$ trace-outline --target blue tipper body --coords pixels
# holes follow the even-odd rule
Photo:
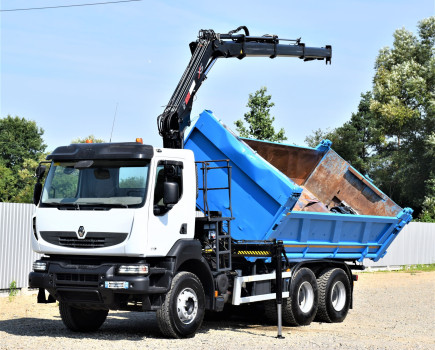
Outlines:
[[[233,215],[234,219],[231,223],[231,236],[237,240],[268,240],[276,238],[283,241],[287,256],[291,259],[314,259],[329,258],[362,261],[365,257],[376,261],[384,256],[388,247],[406,223],[412,219],[410,208],[402,209],[393,203],[395,216],[357,215],[301,211],[292,211],[304,188],[296,184],[288,177],[260,156],[217,120],[210,111],[203,111],[185,137],[185,148],[194,151],[196,161],[205,161],[229,159],[232,169],[231,190]],[[208,202],[210,210],[219,211],[224,216],[230,216],[228,192],[221,190],[208,192]],[[227,173],[223,168],[208,172],[207,187],[222,188],[227,186]],[[319,145],[325,148],[323,158],[327,159],[329,145]],[[199,196],[196,204],[203,209],[203,199]],[[202,174],[199,168],[199,183],[201,188]]]

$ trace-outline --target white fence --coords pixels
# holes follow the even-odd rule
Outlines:
[[[411,222],[402,230],[387,250],[386,256],[377,262],[374,262],[368,259],[364,259],[364,265],[371,267],[385,267],[420,264],[426,264],[435,263],[435,223],[431,223]]]
[[[40,255],[33,252],[31,246],[32,224],[32,218],[35,208],[34,204],[0,203],[0,290],[4,289],[8,289],[12,281],[15,281],[19,288],[28,287],[28,275],[31,270],[33,261],[37,259]]]
[[[35,208],[33,204],[0,203],[0,290],[8,289],[12,281],[16,281],[18,288],[28,287],[28,274],[31,270],[32,264],[34,260],[38,259],[39,255],[33,252],[31,246],[32,224],[32,218]],[[387,254],[384,258],[375,263],[367,258],[364,262],[365,266],[377,267],[435,263],[435,224],[427,223],[412,223],[405,227],[388,249]]]

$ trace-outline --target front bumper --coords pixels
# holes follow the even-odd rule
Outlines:
[[[82,307],[89,307],[115,309],[128,309],[129,304],[139,305],[142,310],[151,310],[159,307],[158,298],[168,292],[172,278],[172,271],[158,267],[150,267],[148,275],[116,275],[117,263],[106,263],[99,265],[76,265],[55,261],[50,261],[46,272],[30,272],[29,277],[29,287],[46,289],[56,300],[70,303]]]

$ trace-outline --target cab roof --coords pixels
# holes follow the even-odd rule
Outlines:
[[[68,146],[61,146],[56,148],[51,154],[46,157],[47,160],[83,160],[106,159],[137,159],[135,160],[144,159],[151,159],[154,154],[154,150],[152,146],[133,142],[128,142],[124,143],[98,143],[86,144],[82,143],[76,144],[72,144]]]

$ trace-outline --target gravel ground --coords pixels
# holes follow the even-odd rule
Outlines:
[[[59,316],[56,304],[37,305],[36,295],[18,296],[11,301],[7,296],[0,298],[0,349],[106,349],[111,348],[134,349],[138,348],[195,349],[289,349],[435,349],[435,272],[405,273],[394,272],[386,273],[362,273],[355,286],[354,299],[354,306],[343,323],[329,324],[313,322],[309,327],[283,327],[284,339],[276,339],[277,330],[275,325],[269,324],[265,321],[259,312],[251,307],[237,312],[237,316],[227,321],[204,321],[203,326],[194,338],[179,340],[165,339],[159,334],[154,313],[110,312],[107,320],[98,332],[90,334],[77,334],[66,329]]]

